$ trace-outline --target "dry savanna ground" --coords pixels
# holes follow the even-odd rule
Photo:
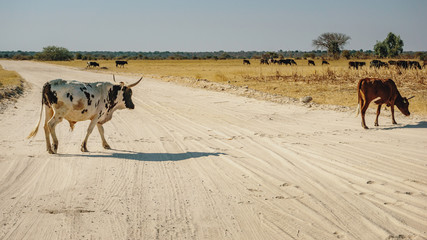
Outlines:
[[[427,70],[402,70],[391,67],[387,69],[373,69],[366,67],[358,70],[348,69],[348,60],[329,61],[330,65],[321,66],[321,59],[314,60],[316,66],[308,66],[308,60],[296,60],[298,66],[270,65],[261,65],[258,60],[252,59],[250,65],[243,65],[243,60],[130,60],[124,68],[116,68],[114,60],[105,60],[97,61],[101,67],[107,67],[103,71],[119,74],[128,73],[132,74],[153,75],[162,77],[169,76],[175,76],[202,79],[239,86],[248,86],[249,88],[273,94],[296,98],[307,96],[312,96],[315,103],[348,106],[352,107],[357,106],[356,86],[359,79],[367,77],[390,78],[395,81],[402,95],[407,97],[415,95],[416,97],[411,100],[410,111],[421,115],[427,115]],[[72,61],[68,62],[52,62],[52,63],[82,68],[86,68],[87,61]],[[368,66],[371,60],[365,60]]]

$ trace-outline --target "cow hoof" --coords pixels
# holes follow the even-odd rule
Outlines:
[[[370,129],[366,126],[364,126],[364,129]]]
[[[105,148],[103,149],[111,150],[111,147],[107,144],[102,146]]]
[[[376,126],[379,126],[379,124],[377,123],[373,124]]]
[[[55,152],[50,149],[47,150],[49,154],[55,154]]]
[[[81,149],[82,152],[88,152],[87,148],[83,147]]]

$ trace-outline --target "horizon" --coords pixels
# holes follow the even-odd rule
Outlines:
[[[404,43],[403,51],[408,52],[427,51],[427,46],[424,41],[427,37],[427,32],[424,27],[427,17],[424,12],[427,7],[427,1],[417,0],[408,2],[396,0],[365,1],[338,1],[329,0],[320,2],[305,0],[296,2],[275,0],[263,3],[253,0],[236,0],[232,2],[219,0],[214,3],[205,1],[185,0],[178,2],[167,0],[162,1],[148,0],[142,2],[133,0],[118,2],[110,0],[105,1],[97,0],[88,2],[80,0],[71,2],[65,1],[42,0],[37,2],[26,0],[1,2],[0,15],[0,30],[2,34],[0,41],[0,51],[40,51],[47,46],[59,46],[74,52],[94,52],[98,51],[115,52],[223,52],[256,51],[274,52],[283,51],[298,51],[309,52],[318,50],[312,45],[312,40],[326,32],[340,32],[352,37],[342,50],[372,50],[377,41],[383,41],[389,32],[399,35]]]

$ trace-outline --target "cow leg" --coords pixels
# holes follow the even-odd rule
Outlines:
[[[86,136],[83,142],[82,141],[81,150],[83,152],[88,152],[87,147],[87,141],[94,128],[97,123],[98,119],[94,118],[96,119],[94,119],[90,122],[89,127],[88,127]]]
[[[53,140],[52,149],[53,153],[57,153],[58,145],[58,140],[57,138],[55,129],[56,125],[62,121],[62,118],[57,116],[59,115],[55,112],[54,112],[53,116],[48,122],[48,127]]]
[[[378,118],[380,114],[381,108],[381,106],[383,105],[379,104],[377,109],[377,113],[376,118],[374,125],[377,126],[379,126],[378,122]]]
[[[369,102],[365,101],[362,100],[361,103],[361,114],[362,122],[362,126],[364,129],[368,129],[367,125],[366,127],[365,118],[365,114],[368,108],[369,104]]]
[[[104,149],[111,149],[111,148],[108,143],[107,143],[105,138],[104,135],[104,129],[102,125],[103,124],[97,123],[97,127],[99,131],[102,141],[102,146],[103,144]]]
[[[394,104],[391,104],[390,109],[391,109],[392,123],[393,124],[397,124],[396,120],[395,122],[394,111]]]
[[[50,155],[55,153],[56,152],[52,151],[50,139],[50,132],[48,124],[49,120],[51,120],[53,115],[53,109],[46,105],[45,108],[45,121],[44,128],[46,143],[46,149]]]

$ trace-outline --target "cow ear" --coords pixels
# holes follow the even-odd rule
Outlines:
[[[120,87],[123,88],[124,84],[124,82],[120,82]]]

